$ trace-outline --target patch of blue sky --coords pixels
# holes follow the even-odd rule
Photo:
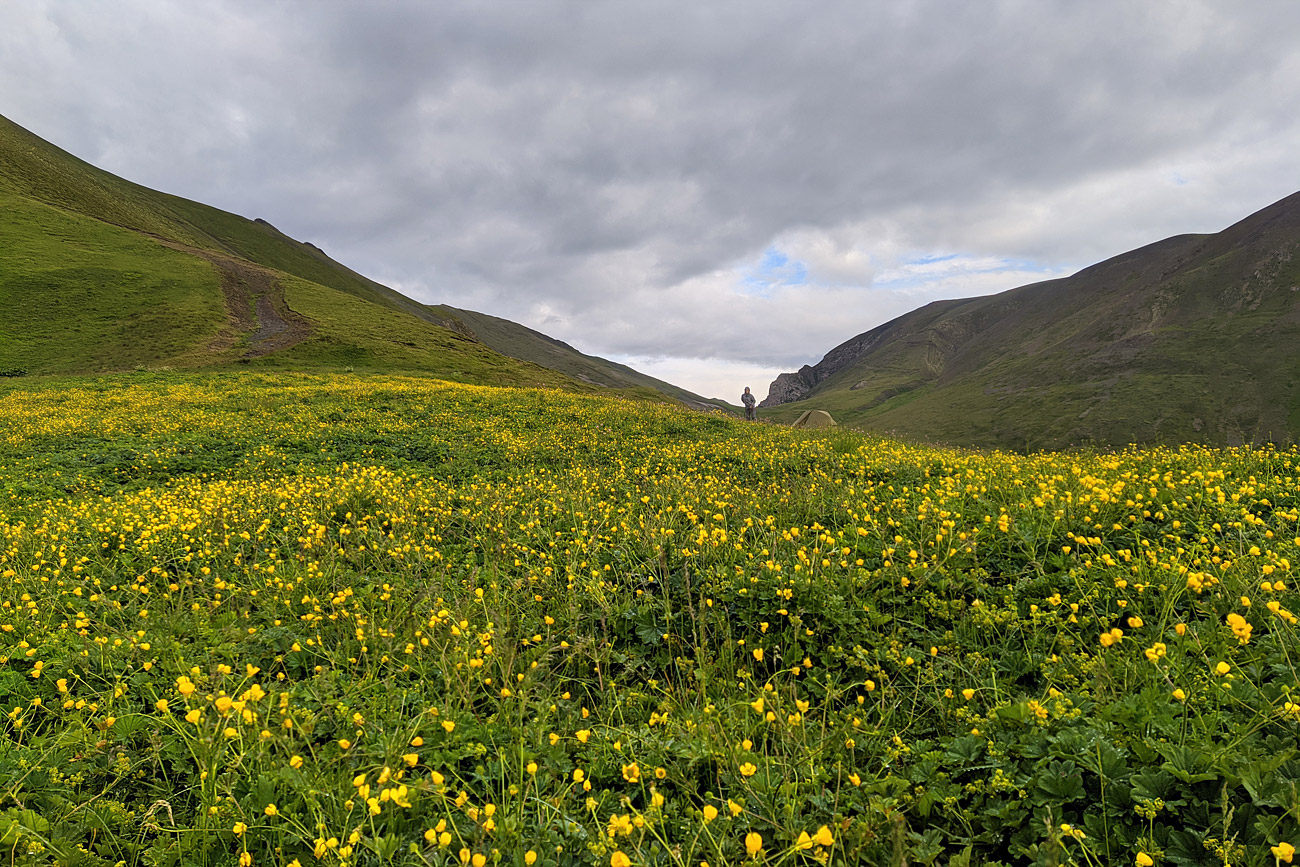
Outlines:
[[[761,297],[770,297],[783,287],[805,285],[808,280],[807,266],[801,261],[790,259],[788,255],[775,247],[769,247],[763,253],[756,266],[739,269],[740,281],[740,289],[744,294]]]

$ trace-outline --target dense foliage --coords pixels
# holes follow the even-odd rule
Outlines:
[[[45,385],[0,384],[0,854],[13,864],[770,864],[1271,864],[1290,861],[1300,833],[1296,625],[1300,454],[1190,448],[1025,456],[918,448],[846,432],[806,433],[651,405],[547,391],[492,389],[410,378],[142,375]]]

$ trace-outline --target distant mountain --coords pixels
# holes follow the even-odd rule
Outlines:
[[[652,389],[698,410],[727,409],[725,402],[705,398],[674,385],[639,372],[625,365],[582,353],[566,343],[509,320],[481,313],[439,305],[430,308],[435,314],[457,322],[479,341],[503,354],[563,373],[582,382],[606,388],[633,389]]]
[[[263,220],[246,218],[131,183],[76,158],[0,116],[0,374],[69,374],[165,367],[190,368],[243,364],[274,368],[375,370],[423,372],[454,380],[487,384],[548,386],[589,391],[612,388],[643,396],[702,404],[706,401],[679,388],[555,342],[555,353],[536,352],[549,338],[506,320],[421,304],[341,265],[312,244],[294,240]]]
[[[827,409],[842,423],[932,442],[1031,449],[1093,444],[1111,448],[1133,442],[1230,444],[1300,441],[1300,196],[1297,192],[1215,235],[1180,235],[1101,262],[1067,278],[1028,285],[987,297],[935,302],[857,336],[831,350],[818,364],[778,376],[762,404],[767,418],[786,420],[809,408]]]

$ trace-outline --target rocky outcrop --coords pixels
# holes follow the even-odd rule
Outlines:
[[[760,403],[759,407],[770,407],[796,401],[804,397],[818,384],[872,350],[884,337],[890,324],[886,324],[854,337],[834,348],[815,366],[805,365],[798,372],[781,374],[770,384],[767,398]]]
[[[813,368],[806,365],[799,371],[794,373],[782,373],[770,384],[768,395],[758,406],[764,408],[797,401],[810,391],[814,383],[809,380],[805,373],[813,373]]]
[[[926,328],[924,339],[936,342],[938,353],[931,361],[931,375],[937,375],[941,372],[946,355],[973,331],[973,325],[965,320],[941,322],[940,318],[964,301],[934,301],[904,317],[900,317],[847,340],[831,350],[815,365],[802,367],[797,373],[781,373],[770,386],[768,397],[759,406],[769,407],[800,400],[821,383],[884,345],[907,338],[907,334]],[[866,383],[860,381],[853,389],[865,387]],[[920,319],[922,326],[914,325]]]

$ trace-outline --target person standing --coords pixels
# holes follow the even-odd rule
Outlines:
[[[745,416],[747,420],[756,421],[756,398],[751,392],[749,387],[745,387],[741,399],[742,403],[745,408]]]

